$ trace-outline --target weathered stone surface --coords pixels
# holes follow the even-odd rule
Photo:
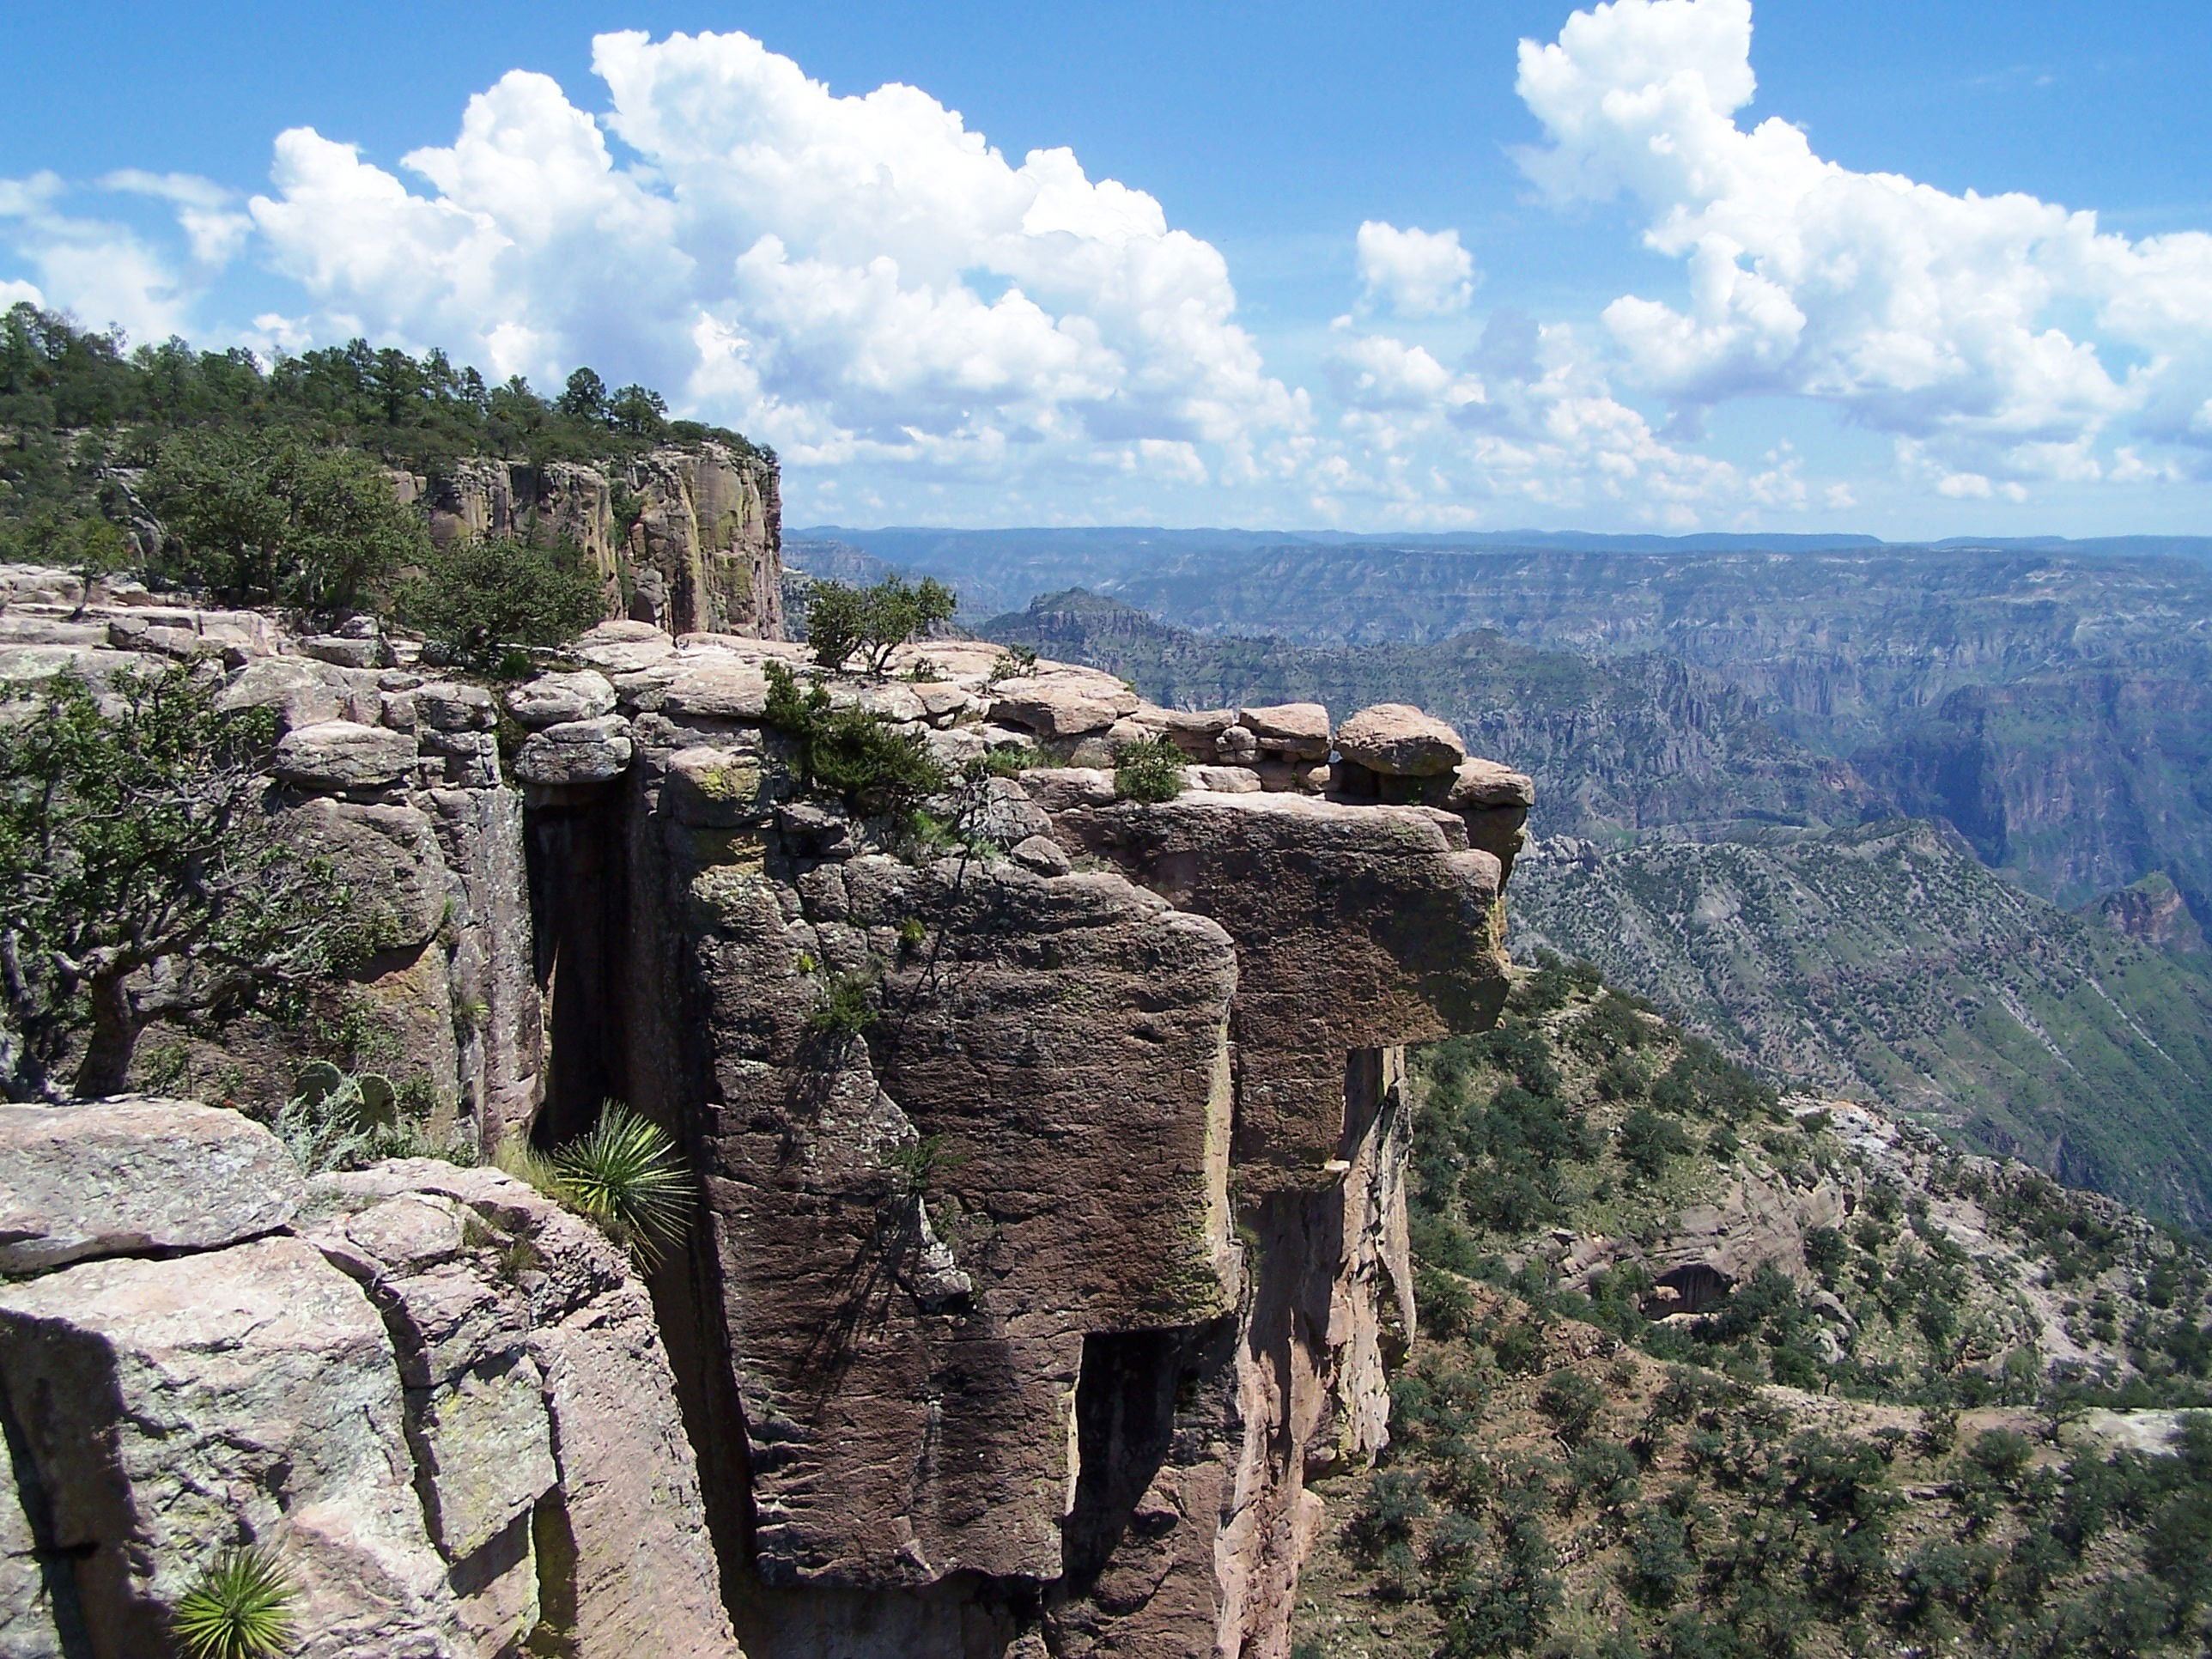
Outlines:
[[[375,787],[392,784],[414,769],[418,747],[413,734],[333,719],[293,729],[278,742],[275,770],[280,780],[301,788],[337,791]]]
[[[385,659],[385,645],[380,637],[348,638],[337,635],[317,635],[301,641],[299,649],[308,658],[344,667],[360,669],[381,667]]]
[[[410,1160],[316,1180],[307,1216],[310,1237],[376,1298],[388,1324],[408,1389],[409,1435],[424,1471],[437,1538],[460,1583],[477,1582],[468,1568],[521,1535],[535,1577],[555,1591],[544,1611],[570,1626],[584,1658],[648,1652],[700,1659],[737,1659],[704,1528],[696,1469],[650,1305],[623,1258],[598,1231],[501,1172]],[[499,1588],[492,1583],[463,1608],[472,1627],[491,1632],[516,1616],[484,1603]],[[534,1265],[517,1274],[501,1261],[526,1243]]]
[[[1235,1021],[1240,1067],[1238,1154],[1250,1182],[1265,1185],[1267,1169],[1316,1170],[1335,1156],[1343,1129],[1345,1054],[1486,1027],[1504,1000],[1504,962],[1495,945],[1500,866],[1493,855],[1468,848],[1464,824],[1431,808],[1343,805],[1291,793],[1188,794],[1157,806],[1085,807],[1054,812],[1056,836],[1071,848],[1105,857],[1179,907],[1213,917],[1243,944]]]
[[[1335,734],[1335,747],[1344,759],[1387,776],[1427,776],[1452,772],[1466,757],[1465,745],[1449,725],[1410,705],[1384,703],[1360,710],[1347,720]]]
[[[1456,811],[1512,807],[1528,808],[1534,805],[1534,782],[1528,775],[1486,759],[1470,758],[1457,765],[1443,805]]]
[[[555,725],[532,733],[526,741],[515,762],[516,775],[524,782],[544,787],[605,782],[621,775],[629,765],[634,750],[628,721],[617,714]]]
[[[277,713],[280,732],[325,722],[350,720],[371,724],[380,710],[380,699],[356,687],[346,672],[327,665],[293,657],[266,657],[248,663],[230,679],[216,702],[226,712],[250,708],[273,708]]]
[[[411,805],[349,802],[317,795],[281,810],[275,818],[279,833],[308,856],[327,861],[333,877],[349,889],[351,906],[379,949],[408,949],[430,939],[445,917],[449,895],[449,876],[428,814]]]
[[[465,788],[488,790],[501,782],[500,756],[496,735],[489,730],[468,729],[448,731],[424,726],[417,734],[422,753],[440,758],[443,782]]]
[[[1264,787],[1259,772],[1249,768],[1223,765],[1193,765],[1183,768],[1183,777],[1186,788],[1213,793],[1238,793],[1258,792]]]
[[[1024,727],[1050,739],[1071,738],[1109,728],[1116,720],[1136,712],[1139,699],[1122,682],[1101,672],[1054,664],[1022,677],[1002,681],[992,693],[991,719]]]
[[[748,1403],[762,1569],[772,1583],[926,1584],[961,1571],[1055,1577],[1067,1467],[1067,1406],[1085,1331],[1213,1318],[1231,1304],[1237,1267],[1225,1208],[1227,946],[1218,929],[1106,874],[1039,878],[1017,866],[951,860],[924,870],[868,855],[843,864],[838,919],[787,933],[769,884],[752,876],[702,873],[717,896],[714,927],[695,946],[709,991],[720,1127],[708,1193],[733,1354]],[[841,939],[883,937],[890,964],[881,995],[901,1012],[902,1036],[879,1076],[858,1043],[827,1048],[806,1023],[821,994],[799,954],[836,962]],[[972,1288],[953,1306],[894,1152],[932,1135],[948,1150],[926,1190],[975,1220],[939,1233]],[[895,930],[912,917],[933,943],[899,957]]]
[[[1084,805],[1110,804],[1115,798],[1113,773],[1098,769],[1068,767],[1031,769],[1022,773],[1019,781],[1027,794],[1049,814]]]
[[[483,687],[459,682],[442,681],[425,684],[416,688],[413,694],[420,723],[439,732],[453,732],[490,730],[496,724],[497,707],[489,691]]]
[[[591,670],[543,675],[508,691],[506,700],[507,708],[518,723],[531,730],[597,718],[611,713],[616,706],[615,689],[605,675]]]
[[[769,684],[761,667],[732,655],[718,653],[684,656],[667,679],[658,700],[660,710],[672,717],[726,720],[757,720],[764,712]]]
[[[676,641],[663,629],[648,623],[617,620],[602,623],[578,637],[568,648],[569,653],[611,677],[641,670],[676,655]]]
[[[1009,855],[1018,863],[1041,874],[1048,876],[1066,873],[1073,866],[1066,853],[1047,836],[1039,835],[1016,843],[1009,850]]]
[[[11,1457],[0,1455],[0,1659],[70,1659],[61,1635],[60,1623],[74,1616],[74,1597],[65,1610],[56,1607],[55,1583],[64,1568],[58,1562],[51,1571],[41,1559],[25,1499],[44,1505],[44,1492],[20,1493]]]
[[[1261,752],[1315,761],[1327,759],[1333,740],[1327,708],[1316,702],[1296,702],[1285,704],[1245,708],[1239,711],[1237,723],[1254,732]]]
[[[306,1659],[402,1655],[453,1659],[469,1654],[441,1563],[426,1536],[404,1438],[400,1387],[380,1320],[359,1288],[301,1239],[278,1237],[169,1261],[94,1261],[0,1291],[0,1382],[51,1504],[55,1547],[74,1556],[74,1583],[94,1654],[167,1652],[167,1614],[213,1550],[243,1535],[270,1541],[301,1592],[296,1612]]]
[[[663,809],[681,822],[695,827],[728,829],[755,820],[772,808],[777,796],[758,748],[742,749],[699,745],[677,750],[666,758],[662,798]]]
[[[212,1248],[271,1231],[291,1219],[303,1193],[298,1167],[270,1132],[236,1112],[174,1100],[126,1099],[62,1106],[0,1104],[0,1273],[25,1274],[90,1257],[155,1250]]]
[[[1010,779],[989,778],[981,785],[959,827],[1005,849],[1036,836],[1050,836],[1051,823],[1046,813],[1034,804],[1020,783]]]

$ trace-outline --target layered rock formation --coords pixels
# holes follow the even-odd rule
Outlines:
[[[1049,662],[1013,674],[998,649],[939,642],[902,655],[903,678],[831,687],[952,764],[1007,748],[1069,763],[971,780],[931,805],[951,845],[801,791],[797,737],[766,723],[769,667],[794,647],[615,626],[579,643],[616,702],[613,714],[543,725],[519,763],[530,788],[544,951],[595,968],[554,992],[553,1133],[617,1092],[675,1131],[705,1179],[708,1218],[687,1263],[655,1283],[726,1558],[740,1633],[752,1653],[1279,1655],[1312,1516],[1305,1473],[1377,1449],[1388,1415],[1382,1364],[1407,1326],[1399,1045],[1487,1025],[1503,995],[1499,891],[1528,801],[1527,780],[1462,755],[1456,738],[1399,710],[1378,716],[1395,734],[1330,766],[1334,735],[1317,706],[1178,712],[1146,705],[1111,677]],[[1110,762],[1128,745],[1163,736],[1192,757],[1180,798],[1150,806],[1117,799]],[[523,687],[509,705],[528,720],[605,704],[590,696]],[[606,778],[590,781],[567,757],[598,744]]]
[[[575,462],[529,463],[485,459],[465,460],[441,477],[400,475],[394,481],[404,500],[422,501],[434,536],[514,536],[548,544],[567,542],[579,548],[607,584],[611,612],[675,631],[719,630],[774,639],[782,631],[779,476],[772,461],[710,441],[658,449],[622,467]]]
[[[1504,995],[1501,893],[1531,797],[1527,778],[1466,755],[1451,730],[1401,707],[1334,728],[1318,704],[1170,711],[1098,672],[952,641],[905,651],[890,680],[825,680],[827,695],[962,776],[918,818],[806,787],[812,737],[769,721],[771,664],[811,676],[800,647],[615,622],[578,641],[571,665],[501,693],[434,676],[388,639],[215,638],[230,622],[44,574],[14,575],[0,675],[74,665],[95,679],[155,657],[192,658],[281,718],[269,805],[342,869],[395,944],[349,1006],[477,1146],[567,1140],[619,1097],[672,1132],[705,1200],[688,1249],[653,1278],[653,1317],[598,1237],[500,1176],[416,1162],[318,1180],[299,1209],[21,1227],[0,1242],[46,1273],[0,1294],[17,1480],[109,1495],[70,1531],[26,1496],[30,1561],[51,1582],[58,1550],[118,1644],[151,1641],[198,1539],[282,1537],[329,1652],[492,1652],[539,1619],[589,1653],[724,1651],[723,1607],[751,1655],[1283,1655],[1295,1577],[1317,1518],[1308,1474],[1371,1457],[1387,1434],[1386,1364],[1408,1329],[1401,1045],[1486,1026]],[[188,1048],[183,1064],[246,1102],[282,1098],[301,1037],[272,1030],[230,1033],[246,1057]],[[264,1345],[270,1393],[227,1370],[171,1402],[161,1443],[137,1443],[136,1376],[182,1376]],[[1189,760],[1174,800],[1121,799],[1116,757],[1163,738]],[[239,1430],[283,1397],[303,1413],[285,1432]],[[172,1478],[211,1492],[170,1527]]]
[[[622,1255],[592,1229],[507,1176],[420,1159],[306,1182],[271,1134],[236,1113],[171,1100],[0,1108],[0,1226],[10,1272],[46,1268],[0,1286],[0,1652],[11,1659],[131,1659],[172,1651],[168,1622],[179,1598],[223,1547],[250,1542],[271,1552],[293,1588],[298,1654],[318,1659],[488,1659],[528,1651],[737,1659],[700,1516],[696,1470],[646,1297]],[[204,1172],[189,1200],[179,1194],[179,1170]]]

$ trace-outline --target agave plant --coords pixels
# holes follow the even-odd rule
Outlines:
[[[574,1208],[599,1222],[647,1269],[657,1264],[664,1247],[683,1237],[693,1197],[691,1184],[665,1131],[611,1099],[595,1128],[554,1152],[551,1161],[560,1194]]]
[[[226,1548],[199,1576],[178,1602],[172,1618],[175,1633],[187,1659],[272,1659],[286,1651],[294,1636],[290,1608],[298,1590],[271,1551],[251,1546]]]

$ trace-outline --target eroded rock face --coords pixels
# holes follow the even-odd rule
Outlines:
[[[1457,797],[1462,750],[1395,793],[1325,798],[1333,735],[1317,707],[1182,714],[1149,708],[1109,678],[1043,662],[1013,678],[991,647],[932,643],[922,682],[836,682],[831,693],[952,756],[1016,744],[1078,763],[973,781],[931,805],[963,843],[948,857],[799,786],[789,738],[762,726],[766,645],[606,630],[586,645],[612,683],[635,753],[620,780],[547,798],[535,839],[544,891],[620,890],[619,912],[562,941],[569,959],[605,960],[620,1008],[591,1007],[593,1077],[671,1129],[702,1176],[707,1209],[689,1261],[654,1282],[742,1635],[753,1655],[1210,1654],[1279,1659],[1316,1507],[1303,1493],[1307,1472],[1373,1456],[1386,1435],[1386,1364],[1408,1328],[1399,1044],[1487,1026],[1504,998],[1499,890],[1524,810],[1525,779],[1475,763]],[[1179,799],[1151,806],[1117,800],[1112,756],[1153,733],[1216,759],[1231,748],[1250,763],[1192,765]]]
[[[299,1238],[270,1237],[203,1256],[94,1261],[0,1291],[0,1387],[46,1494],[53,1549],[75,1556],[74,1591],[94,1654],[120,1656],[166,1651],[167,1613],[216,1548],[244,1536],[275,1540],[300,1589],[304,1656],[467,1654],[442,1569],[427,1539],[404,1437],[400,1386],[376,1312],[351,1282]]]
[[[647,1651],[696,1659],[741,1659],[722,1607],[695,1472],[649,1304],[625,1258],[596,1230],[505,1175],[419,1159],[316,1179],[290,1231],[234,1243],[171,1228],[161,1259],[111,1255],[0,1287],[0,1412],[9,1441],[0,1477],[0,1654],[120,1659],[167,1651],[170,1613],[202,1569],[227,1545],[250,1540],[272,1552],[295,1589],[296,1652],[319,1659],[510,1659],[523,1649],[614,1659]],[[276,1144],[246,1120],[185,1102],[16,1109],[103,1118],[102,1148],[143,1151],[145,1173],[190,1189],[171,1152],[218,1117]],[[284,1214],[301,1200],[294,1171]]]
[[[708,629],[776,639],[782,633],[779,476],[772,460],[708,442],[658,449],[618,469],[575,463],[527,464],[479,459],[463,460],[442,478],[400,480],[402,498],[424,501],[434,536],[516,536],[546,545],[568,543],[579,548],[605,582],[611,611],[675,633]]]

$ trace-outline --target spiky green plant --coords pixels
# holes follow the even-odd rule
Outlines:
[[[291,1607],[299,1591],[270,1549],[248,1546],[227,1548],[207,1567],[178,1601],[173,1618],[175,1633],[188,1659],[272,1659],[288,1650],[293,1638]]]
[[[665,1247],[681,1239],[687,1225],[693,1194],[688,1175],[678,1160],[669,1136],[657,1126],[610,1099],[596,1127],[555,1152],[552,1160],[561,1195],[575,1208],[599,1223],[647,1269],[656,1265]]]

